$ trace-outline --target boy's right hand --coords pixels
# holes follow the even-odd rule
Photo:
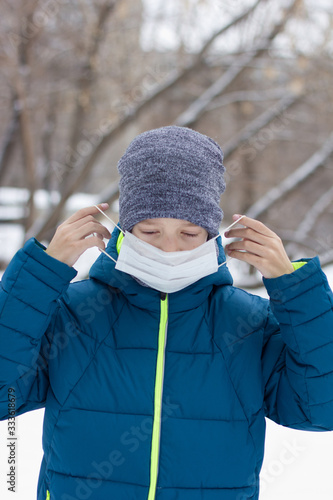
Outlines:
[[[95,215],[100,213],[96,207],[90,206],[79,210],[61,224],[58,227],[46,251],[49,255],[70,266],[73,266],[80,256],[89,248],[96,246],[105,250],[105,245],[102,238],[110,238],[111,234],[107,228],[94,218]],[[110,206],[106,203],[98,205],[104,211]]]

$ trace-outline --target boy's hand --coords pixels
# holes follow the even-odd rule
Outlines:
[[[262,223],[248,217],[243,217],[239,223],[246,227],[242,228],[234,228],[224,233],[226,237],[239,238],[243,239],[240,241],[235,241],[225,246],[228,256],[247,262],[257,268],[265,278],[275,278],[285,274],[293,273],[294,269],[286,253],[281,240],[274,232],[269,229]],[[233,220],[237,220],[241,215],[234,214]]]
[[[110,239],[111,235],[109,230],[93,217],[100,213],[96,207],[90,206],[79,210],[61,224],[58,227],[46,251],[51,256],[65,263],[70,266],[73,266],[80,256],[86,249],[96,246],[105,250],[105,245],[102,238]],[[98,205],[102,210],[106,210],[109,205],[105,203]]]

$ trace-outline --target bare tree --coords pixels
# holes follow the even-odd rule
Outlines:
[[[153,41],[147,49],[141,41],[148,13],[143,16],[144,6],[136,0],[101,0],[92,3],[86,0],[78,4],[79,8],[54,0],[52,9],[37,0],[21,1],[14,7],[8,0],[1,5],[4,21],[0,27],[2,74],[0,78],[0,91],[3,119],[0,125],[0,178],[2,186],[16,186],[28,189],[29,195],[24,217],[25,238],[51,239],[58,222],[65,216],[66,203],[75,192],[93,190],[97,201],[115,201],[119,195],[116,165],[120,150],[140,131],[172,123],[195,128],[217,139],[224,149],[228,188],[221,202],[227,219],[235,209],[260,218],[283,235],[291,250],[296,253],[305,247],[298,225],[303,218],[309,221],[306,191],[313,172],[317,173],[315,189],[311,190],[313,219],[332,209],[328,185],[331,172],[332,89],[330,84],[332,68],[331,42],[333,13],[325,12],[328,25],[318,27],[312,14],[316,4],[310,6],[302,0],[291,0],[283,5],[271,0],[254,0],[245,8],[228,1],[222,3],[193,1],[189,11],[189,4],[179,0],[172,24],[178,27],[174,32],[174,48],[164,49]],[[309,46],[297,26],[307,26],[307,30],[319,28],[322,38],[318,44]],[[41,187],[50,193],[49,208],[39,211],[34,205],[35,193]],[[329,243],[323,246],[321,236],[311,242],[311,249],[325,255],[325,262],[330,260]],[[212,27],[203,37],[200,8],[210,15]],[[297,201],[297,209],[292,217],[276,217],[277,212]],[[157,27],[166,19],[162,10],[155,22]],[[190,41],[194,39],[202,41],[192,49]]]

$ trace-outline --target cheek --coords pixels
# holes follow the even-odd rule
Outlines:
[[[191,250],[201,245],[207,241],[207,237],[204,235],[196,238],[191,238],[190,241],[186,242],[186,246],[185,250]]]
[[[142,235],[138,229],[134,226],[130,232],[135,236],[140,239],[144,240],[144,235]]]

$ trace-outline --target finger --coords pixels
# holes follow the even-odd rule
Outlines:
[[[111,233],[107,227],[103,225],[100,221],[96,220],[94,216],[93,215],[89,215],[85,217],[74,222],[69,225],[71,226],[66,226],[67,231],[68,229],[73,232],[76,230],[81,228],[90,223],[98,224],[105,232],[105,236],[103,237],[110,239],[111,237]]]
[[[233,258],[247,263],[255,267],[259,270],[260,270],[262,263],[262,257],[259,256],[245,251],[233,250],[235,251],[230,252],[229,256]]]
[[[101,234],[97,233],[92,233],[92,235],[87,237],[91,237],[93,236],[99,238],[100,240],[104,240],[104,238]]]
[[[72,232],[73,238],[79,240],[77,239],[82,239],[95,233],[99,235],[101,239],[106,238],[106,239],[110,239],[111,235],[108,229],[99,222],[97,221],[89,221],[84,224],[80,226]]]
[[[272,237],[276,236],[277,235],[261,222],[257,220],[244,216],[238,223],[246,227],[250,228],[259,233],[267,236]],[[237,213],[232,218],[236,219],[240,217]]]
[[[268,237],[265,235],[247,227],[243,228],[238,228],[232,229],[224,233],[224,236],[228,238],[237,238],[248,239],[254,241],[263,245],[268,243]]]
[[[66,222],[71,223],[75,222],[89,215],[94,215],[100,213],[97,207],[95,206],[91,206],[80,209],[76,212],[70,217],[66,220]],[[109,203],[102,203],[98,205],[97,206],[103,210],[105,210],[109,207]]]
[[[238,223],[241,219],[245,217],[245,215],[237,216],[239,215],[234,215],[233,218],[235,219],[233,223],[228,226],[225,231],[226,232]]]
[[[257,243],[250,240],[244,240],[240,241],[236,241],[231,243],[226,246],[226,249],[229,256],[232,252],[238,250],[243,251],[262,257],[266,256],[267,252],[267,248],[263,245]]]
[[[80,241],[81,254],[89,248],[97,247],[102,250],[105,250],[106,247],[104,241],[96,236],[91,236]]]

